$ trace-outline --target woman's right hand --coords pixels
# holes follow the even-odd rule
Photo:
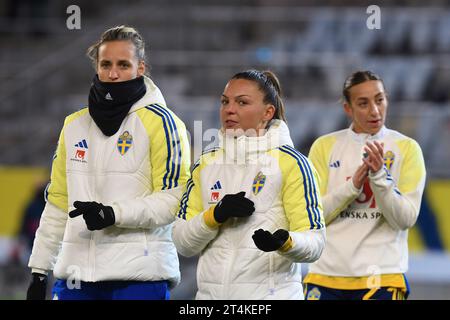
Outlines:
[[[27,295],[26,299],[29,300],[45,300],[46,295],[47,281],[47,276],[43,274],[37,273],[32,273],[32,278],[31,282],[27,291]]]
[[[228,194],[224,196],[214,209],[214,219],[219,223],[224,223],[228,218],[233,217],[247,217],[253,214],[255,210],[254,203],[249,199],[245,197],[245,192],[242,191],[236,194]]]
[[[366,163],[362,163],[364,164],[360,165],[354,174],[352,178],[353,185],[359,190],[364,184],[364,183],[368,176],[369,168],[367,164]]]

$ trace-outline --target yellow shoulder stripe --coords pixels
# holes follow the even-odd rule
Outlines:
[[[326,193],[328,181],[329,167],[330,156],[334,145],[336,141],[336,137],[333,135],[324,135],[326,136],[319,137],[313,144],[310,150],[308,157],[311,161],[318,172],[320,189],[322,196]]]
[[[188,180],[185,191],[181,199],[180,208],[178,213],[178,217],[188,220],[204,211],[202,193],[200,179],[201,172],[203,168],[214,161],[223,154],[221,149],[215,148],[203,152],[199,159],[194,165],[191,171],[191,178]],[[214,217],[211,212],[204,215],[205,222],[211,227],[213,227],[215,223]]]
[[[46,200],[59,208],[65,212],[68,212],[68,198],[67,191],[66,168],[66,159],[65,130],[68,125],[88,112],[88,108],[84,108],[66,117],[63,128],[60,134],[55,154],[53,159],[50,182],[46,190]]]
[[[66,117],[64,124],[64,128],[66,126],[75,120],[79,118],[89,112],[87,107],[84,108],[78,111],[73,113]]]
[[[278,149],[279,162],[278,163],[283,176],[282,196],[282,200],[286,216],[290,225],[290,231],[301,231],[313,229],[320,229],[324,227],[321,199],[317,181],[317,172],[309,160],[303,155],[292,147],[288,146],[283,146]]]
[[[185,184],[189,176],[190,154],[190,149],[188,145],[186,130],[184,123],[171,111],[167,108],[158,104],[153,104],[136,111],[150,139],[150,159],[152,170],[153,191],[157,191],[174,188]]]
[[[425,177],[426,171],[422,152],[420,147],[416,141],[412,139],[405,139],[396,141],[397,145],[399,148],[404,162],[401,168],[399,181],[398,186],[400,192],[404,193],[408,193],[413,191],[417,188],[419,184]]]

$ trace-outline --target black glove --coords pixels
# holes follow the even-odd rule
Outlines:
[[[272,234],[268,231],[261,229],[257,229],[254,233],[252,237],[255,244],[261,251],[269,252],[277,250],[281,248],[289,238],[289,232],[283,229],[279,229]]]
[[[82,215],[86,223],[88,230],[92,231],[95,230],[100,230],[107,227],[115,224],[115,215],[113,209],[109,206],[104,206],[103,204],[95,202],[87,202],[75,201],[74,204],[75,209],[69,213],[69,217],[72,218]]]
[[[214,219],[219,223],[225,222],[228,218],[233,217],[246,217],[251,216],[255,209],[253,201],[245,197],[245,192],[240,192],[236,194],[228,194],[224,196],[214,209]]]
[[[32,279],[27,291],[27,294],[26,299],[29,300],[45,300],[46,295],[47,281],[47,276],[43,274],[37,273],[32,273]]]

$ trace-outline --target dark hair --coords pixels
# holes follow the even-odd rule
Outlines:
[[[135,48],[135,54],[139,62],[140,60],[145,62],[146,58],[145,53],[145,43],[142,37],[135,28],[127,26],[121,25],[109,29],[104,32],[99,40],[88,48],[86,54],[91,60],[95,69],[97,69],[98,57],[98,51],[100,46],[104,43],[109,41],[113,41],[126,40],[130,41],[134,44]]]
[[[259,88],[264,94],[264,98],[263,102],[267,104],[271,104],[275,106],[275,113],[272,119],[280,119],[286,122],[284,106],[281,96],[281,87],[279,81],[277,77],[273,72],[269,71],[261,71],[252,69],[235,74],[231,79],[243,79],[253,81],[257,83]]]
[[[362,83],[367,81],[374,80],[380,81],[383,85],[384,89],[384,85],[383,81],[380,76],[370,71],[357,71],[353,73],[345,80],[343,90],[343,96],[344,102],[350,103],[350,89],[354,86]]]

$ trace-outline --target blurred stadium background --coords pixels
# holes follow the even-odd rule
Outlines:
[[[42,209],[42,187],[48,180],[52,157],[64,117],[87,104],[87,95],[94,72],[85,54],[86,48],[95,41],[104,30],[115,25],[128,24],[136,27],[146,39],[152,77],[164,94],[169,106],[183,119],[192,135],[195,121],[202,121],[202,129],[219,128],[218,113],[220,95],[227,80],[238,71],[250,68],[271,69],[279,75],[284,91],[288,120],[296,147],[306,155],[313,140],[319,135],[346,127],[348,122],[339,103],[344,78],[356,69],[371,69],[382,76],[390,98],[387,125],[416,139],[422,147],[427,167],[428,179],[418,223],[410,232],[410,269],[407,274],[412,290],[411,299],[450,299],[450,143],[450,5],[444,0],[417,1],[411,0],[386,1],[326,0],[313,1],[275,0],[195,0],[110,1],[74,0],[1,0],[0,6],[0,299],[24,299],[30,273],[26,267],[32,233]],[[182,282],[172,293],[173,299],[192,299],[196,289],[195,274],[196,258],[181,258]],[[66,26],[66,7],[76,3],[81,9],[81,30],[69,30]],[[373,3],[381,7],[381,30],[371,30],[366,27],[367,7]],[[192,151],[196,153],[203,147],[197,144]]]

